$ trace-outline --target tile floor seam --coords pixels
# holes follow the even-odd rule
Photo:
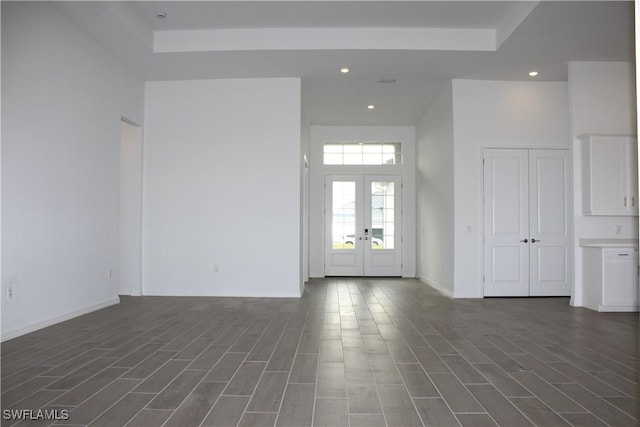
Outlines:
[[[303,323],[294,354],[292,362],[291,367],[287,376],[287,380],[281,397],[277,415],[274,421],[274,426],[277,425],[280,414],[288,388],[291,375],[295,361],[295,356],[300,346],[300,342],[302,341],[302,337],[304,333],[304,330],[309,318],[309,308],[307,308],[307,312],[305,316],[305,320]],[[315,400],[316,394],[314,388],[314,402],[312,410],[312,420],[311,424],[313,427],[313,414],[315,410]],[[318,359],[317,363],[319,363],[319,352],[318,355]],[[273,351],[275,352],[275,346]],[[284,335],[284,329],[283,332]]]
[[[420,414],[420,412],[416,404],[415,399],[412,395],[408,387],[404,378],[401,374],[391,354],[388,354],[394,365],[395,370],[401,381],[404,388],[407,393],[417,415],[419,420],[422,422],[423,426],[426,426],[425,422]],[[442,398],[442,395],[440,396],[447,406],[450,411],[452,410],[448,404],[447,405],[446,399]],[[387,349],[386,342],[383,341]],[[419,364],[418,362],[418,366],[422,366]],[[405,340],[405,344],[407,344]]]
[[[384,410],[384,408],[382,405],[382,400],[380,396],[379,389],[377,383],[375,383],[375,376],[373,375],[373,371],[371,366],[369,366],[371,373],[374,377],[374,383],[376,391],[376,395],[381,408],[383,419],[385,420],[385,424],[389,427],[393,427],[394,426],[389,426],[388,417]],[[412,404],[417,415],[419,420],[422,422],[422,420],[418,413],[416,407],[415,409],[415,404],[412,399]],[[348,391],[348,383],[346,380],[346,370],[345,372],[345,387]],[[406,390],[406,386],[405,384],[405,388]],[[410,394],[409,397],[411,398]],[[404,336],[403,339],[404,341]],[[364,346],[364,341],[363,344]],[[348,397],[348,392],[347,395]]]
[[[324,336],[336,338],[343,352],[342,375],[346,392],[354,383],[349,384],[347,372],[344,367],[345,342],[358,334],[361,349],[372,348],[377,350],[370,354],[376,354],[384,349],[378,342],[385,344],[386,352],[380,361],[388,359],[392,364],[382,370],[381,374],[386,376],[387,368],[399,376],[402,388],[412,401],[413,411],[417,412],[420,422],[424,422],[416,406],[416,398],[412,397],[404,377],[399,373],[401,365],[417,364],[424,372],[424,368],[415,356],[414,347],[420,337],[424,342],[424,347],[430,348],[441,362],[448,367],[452,379],[455,378],[469,393],[469,387],[490,386],[512,405],[525,419],[532,420],[524,412],[530,413],[532,406],[523,402],[538,399],[540,405],[567,422],[591,419],[593,422],[625,415],[633,419],[637,416],[629,406],[637,397],[629,394],[639,385],[622,374],[638,373],[637,359],[630,356],[627,351],[617,351],[631,348],[624,341],[629,335],[633,340],[638,327],[632,322],[635,317],[614,315],[603,317],[581,309],[565,307],[566,303],[561,299],[545,300],[543,307],[549,307],[553,314],[552,319],[541,325],[528,321],[516,323],[508,329],[502,326],[493,330],[486,328],[491,323],[478,323],[477,320],[492,318],[492,321],[514,319],[534,309],[539,300],[535,299],[509,302],[516,305],[516,310],[507,311],[503,313],[498,311],[503,304],[496,300],[484,300],[477,303],[452,300],[442,300],[428,288],[416,287],[410,279],[403,282],[408,286],[398,286],[400,281],[370,279],[366,280],[348,279],[334,280],[319,281],[315,289],[308,284],[306,295],[301,304],[284,304],[292,309],[281,309],[281,302],[274,303],[255,300],[235,300],[232,305],[213,299],[202,302],[203,308],[210,304],[215,307],[227,306],[223,316],[218,317],[230,320],[231,324],[244,325],[241,315],[232,315],[232,306],[241,307],[249,314],[254,308],[265,309],[271,325],[275,318],[281,319],[286,317],[275,343],[270,342],[272,349],[265,363],[265,368],[261,373],[247,403],[255,396],[256,388],[266,372],[288,374],[278,412],[265,412],[265,414],[275,414],[274,424],[280,416],[284,397],[290,384],[310,386],[309,383],[295,382],[289,383],[296,358],[301,354],[310,354],[317,355],[315,362],[316,372],[312,395],[313,401],[311,420],[315,422],[316,402],[329,401],[330,397],[318,397],[318,381],[320,360],[322,356],[322,348],[314,353],[299,353],[302,338],[307,331],[313,334],[319,334],[321,342]],[[449,338],[442,334],[444,330],[431,323],[431,319],[439,319],[444,328],[449,327],[464,340],[470,339],[466,345],[471,349],[494,348],[501,350],[508,357],[513,359],[525,355],[545,367],[555,370],[553,363],[566,363],[571,377],[565,381],[552,381],[553,377],[538,375],[535,370],[530,371],[540,384],[550,388],[548,392],[561,396],[581,408],[581,412],[560,412],[553,410],[549,404],[534,393],[530,396],[511,395],[507,397],[502,388],[489,381],[485,383],[474,382],[462,383],[459,373],[451,368],[444,359],[448,356],[454,355],[460,358],[448,360],[468,363],[474,370],[479,371],[469,359],[474,353],[463,353],[456,347],[457,352],[446,352],[446,344],[452,345]],[[117,333],[108,332],[113,327],[126,333],[129,321],[106,322],[100,323],[107,317],[95,315],[90,318],[96,326],[90,329],[97,332],[99,338],[91,339],[89,330],[79,338],[76,331],[83,321],[78,320],[71,325],[55,332],[57,336],[63,337],[68,333],[76,333],[76,337],[63,341],[83,352],[79,353],[64,349],[44,332],[40,333],[38,338],[30,338],[31,345],[38,340],[46,340],[48,347],[42,346],[38,351],[39,356],[29,358],[29,362],[14,358],[2,368],[17,366],[19,370],[4,378],[10,378],[25,371],[24,376],[29,376],[29,369],[37,374],[27,379],[29,380],[39,377],[56,380],[64,377],[49,375],[37,375],[38,370],[35,366],[45,366],[51,369],[64,364],[61,355],[69,354],[69,360],[73,357],[78,357],[90,350],[115,350],[100,346],[99,339],[103,342],[117,340]],[[267,371],[266,366],[274,359],[285,332],[294,318],[301,319],[304,315],[304,321],[288,371]],[[206,314],[181,312],[180,306],[185,307],[192,301],[203,301],[192,298],[186,305],[181,302],[177,304],[171,299],[156,299],[152,307],[173,307],[171,321],[190,323],[190,327],[180,331],[176,336],[166,335],[170,340],[164,343],[162,348],[171,342],[198,327],[202,328],[208,326]],[[48,396],[47,391],[61,392],[44,403],[37,403],[44,407],[48,406],[61,396],[90,381],[92,377],[104,371],[108,366],[94,373],[69,390],[51,390],[44,388],[34,389],[27,395],[20,395],[17,404],[28,399],[35,398],[34,402],[40,402]],[[397,333],[409,353],[416,362],[397,362],[398,353],[389,350],[390,342],[382,337],[382,325],[387,325],[392,333]],[[158,328],[153,323],[153,315],[148,315],[143,323],[138,323],[144,328],[138,328],[136,336],[142,337],[143,344],[132,349],[124,355],[105,357],[103,359],[113,359],[111,364],[130,356],[146,344],[152,342],[154,338],[147,340],[151,331]],[[601,343],[595,341],[592,348],[589,339],[597,338],[599,333],[592,333],[588,326],[592,321],[604,322],[607,327],[617,323],[622,326],[621,331]],[[472,394],[475,401],[485,412],[453,412],[448,400],[444,398],[438,386],[434,384],[435,390],[440,397],[431,397],[419,398],[420,401],[441,399],[457,421],[462,422],[458,416],[469,415],[487,416],[484,421],[495,420]],[[210,369],[192,369],[184,368],[174,375],[161,392],[177,377],[186,371],[197,372],[204,372],[204,376],[198,381],[198,385],[202,384],[207,374],[211,372],[224,356],[230,353],[231,344],[223,354]],[[437,305],[439,300],[445,302],[447,306],[464,307],[472,307],[470,311],[458,311],[454,320],[449,314],[445,321],[439,316],[444,312],[442,306]],[[351,415],[366,415],[379,416],[376,422],[388,424],[384,411],[379,413],[353,414],[349,411],[349,395],[342,398],[347,405],[345,425],[351,425]],[[368,372],[374,379],[375,395],[380,403],[380,388],[386,380],[380,383],[373,371],[373,361],[368,352],[363,352],[367,358]],[[563,322],[557,323],[559,327],[553,330],[548,330],[548,324],[577,314],[581,315],[576,320],[582,323],[571,323],[571,328],[563,327]],[[131,390],[122,395],[106,409],[95,417],[92,422],[109,410],[129,394],[135,393],[156,396],[160,393],[138,392]],[[198,335],[175,351],[182,351],[213,330],[213,326],[205,329]],[[516,350],[509,345],[522,349],[519,344],[526,336],[532,347],[526,347],[534,352],[513,353],[508,351]],[[526,390],[532,391],[509,372],[504,365],[496,365],[507,377]],[[474,333],[498,334],[491,340],[483,343],[481,339],[471,339]],[[427,341],[420,330],[427,331],[427,325],[422,322],[426,322],[438,333],[430,333],[436,341]],[[587,402],[593,399],[599,403],[592,408],[587,409],[573,397],[579,390],[583,390],[577,396],[580,402]],[[129,367],[120,377],[148,360],[160,350],[156,350],[137,362],[135,366]],[[565,337],[563,332],[575,331],[583,331],[582,339],[571,341],[570,335]],[[170,412],[170,416],[174,415],[177,409],[166,410],[149,408],[145,406],[128,420],[133,420],[142,410]],[[109,386],[116,378],[102,387],[80,403],[81,406],[89,399]],[[136,305],[123,305],[124,309],[123,313],[137,312]],[[57,357],[60,363],[56,365],[42,363],[45,359]],[[155,373],[171,360],[177,359],[169,359],[147,375],[143,381]],[[18,342],[13,347],[13,354],[26,354],[19,347]],[[55,347],[58,351],[45,356],[44,351]],[[247,357],[256,345],[257,340],[241,362],[246,362]],[[228,335],[234,338],[234,343],[248,327],[242,330],[240,335]],[[544,351],[548,351],[555,357],[539,357],[545,355]],[[86,342],[92,344],[88,351],[82,344]],[[467,418],[465,422],[473,420],[482,421],[483,418]],[[330,322],[322,322],[328,315],[333,317]],[[246,411],[246,405],[242,413],[263,413],[255,411]],[[567,337],[571,344],[562,349]],[[215,332],[217,336],[212,343],[225,332]],[[468,380],[465,369],[462,369],[463,377]],[[564,415],[576,414],[577,418],[569,416],[565,419]],[[517,399],[521,402],[516,407],[513,402]],[[441,354],[435,351],[436,347],[442,350]],[[34,397],[42,391],[41,398]],[[495,364],[495,360],[491,359],[486,361]],[[425,373],[431,382],[431,374]],[[39,382],[33,382],[34,386],[40,386]],[[237,374],[237,368],[233,373],[232,378]],[[482,378],[486,378],[485,374],[479,373]],[[261,331],[261,338],[267,327]],[[179,359],[187,362],[193,359]],[[621,347],[615,347],[616,343],[620,343]],[[184,398],[178,407],[184,404]],[[74,408],[80,405],[65,407]],[[339,323],[333,323],[337,318]],[[192,394],[192,389],[186,398]],[[431,313],[432,308],[437,311]],[[610,322],[607,318],[614,318]],[[604,415],[602,419],[600,412]]]
[[[85,425],[88,426],[96,420],[114,406],[120,401],[125,398],[129,392],[125,392],[120,398],[115,401],[108,407],[98,414]],[[71,410],[69,414],[69,415],[71,419]],[[76,408],[80,407],[80,405],[79,404]],[[113,381],[115,382],[117,379]],[[94,397],[96,393],[94,393]],[[84,401],[86,402],[88,399]],[[67,426],[67,424],[64,425]]]
[[[586,412],[590,412],[589,410],[566,394],[553,385],[553,383],[550,383],[543,378],[532,371],[528,371],[532,374],[536,376],[539,380],[543,382],[557,392],[558,392],[581,408],[585,409]],[[534,396],[538,397],[540,401],[544,403],[545,405],[550,406],[546,402],[529,388],[523,383],[516,378],[512,376],[510,372],[506,373],[513,378],[513,379],[519,383]],[[577,384],[574,382],[569,382],[568,384]],[[554,410],[556,413],[558,412]]]

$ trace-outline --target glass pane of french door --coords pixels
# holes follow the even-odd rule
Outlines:
[[[325,276],[362,276],[364,271],[363,260],[363,253],[364,249],[362,232],[363,224],[363,177],[359,175],[333,175],[325,177]]]
[[[402,276],[402,256],[401,233],[402,220],[401,213],[401,177],[388,175],[364,175],[364,182],[364,238],[367,243],[364,248],[364,276]]]
[[[331,183],[332,187],[331,229],[332,243],[333,250],[354,250],[356,241],[356,185],[355,181],[335,181]]]
[[[395,244],[395,182],[391,181],[371,181],[371,249],[375,250],[380,249],[393,249]]]

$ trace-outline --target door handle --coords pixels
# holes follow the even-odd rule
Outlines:
[[[531,240],[532,243],[540,242],[540,240],[535,240],[537,239],[533,238]]]
[[[523,243],[528,243],[528,239],[525,238],[525,239],[519,241]]]

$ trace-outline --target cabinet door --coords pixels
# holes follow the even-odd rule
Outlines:
[[[583,149],[583,212],[588,215],[620,215],[633,216],[638,215],[640,202],[638,198],[638,174],[637,141],[634,137],[622,135],[587,135],[582,137],[584,142]]]
[[[595,137],[591,137],[585,145],[586,152],[585,173],[585,213],[595,215],[623,215],[627,213],[627,205],[631,202],[628,198],[628,182],[626,165],[628,153],[626,140],[618,137]]]
[[[628,192],[631,202],[628,206],[630,214],[634,215],[638,215],[639,211],[638,206],[640,202],[638,199],[638,155],[637,138],[627,138],[627,157],[626,164],[628,167],[627,173],[628,179]]]
[[[638,254],[637,250],[629,249],[603,249],[604,267],[604,277],[602,286],[603,298],[603,306],[626,307],[634,307],[638,305]]]

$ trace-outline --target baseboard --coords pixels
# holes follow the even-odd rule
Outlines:
[[[296,294],[296,292],[290,293],[259,294],[251,292],[247,293],[240,293],[236,292],[222,293],[214,291],[208,294],[203,292],[194,293],[177,288],[145,288],[142,293],[143,296],[159,296],[182,297],[207,297],[230,298],[238,298],[236,297],[245,298],[300,298],[302,294]]]
[[[601,312],[638,312],[639,308],[637,305],[632,306],[626,305],[622,306],[614,305],[599,305],[598,307],[598,311]]]
[[[88,313],[120,303],[120,297],[116,297],[101,303],[92,305],[58,316],[39,322],[33,323],[21,328],[3,332],[0,341],[2,342],[45,328]]]
[[[453,298],[453,292],[434,281],[427,279],[423,277],[418,277],[418,279],[433,288],[446,296],[450,298]]]

